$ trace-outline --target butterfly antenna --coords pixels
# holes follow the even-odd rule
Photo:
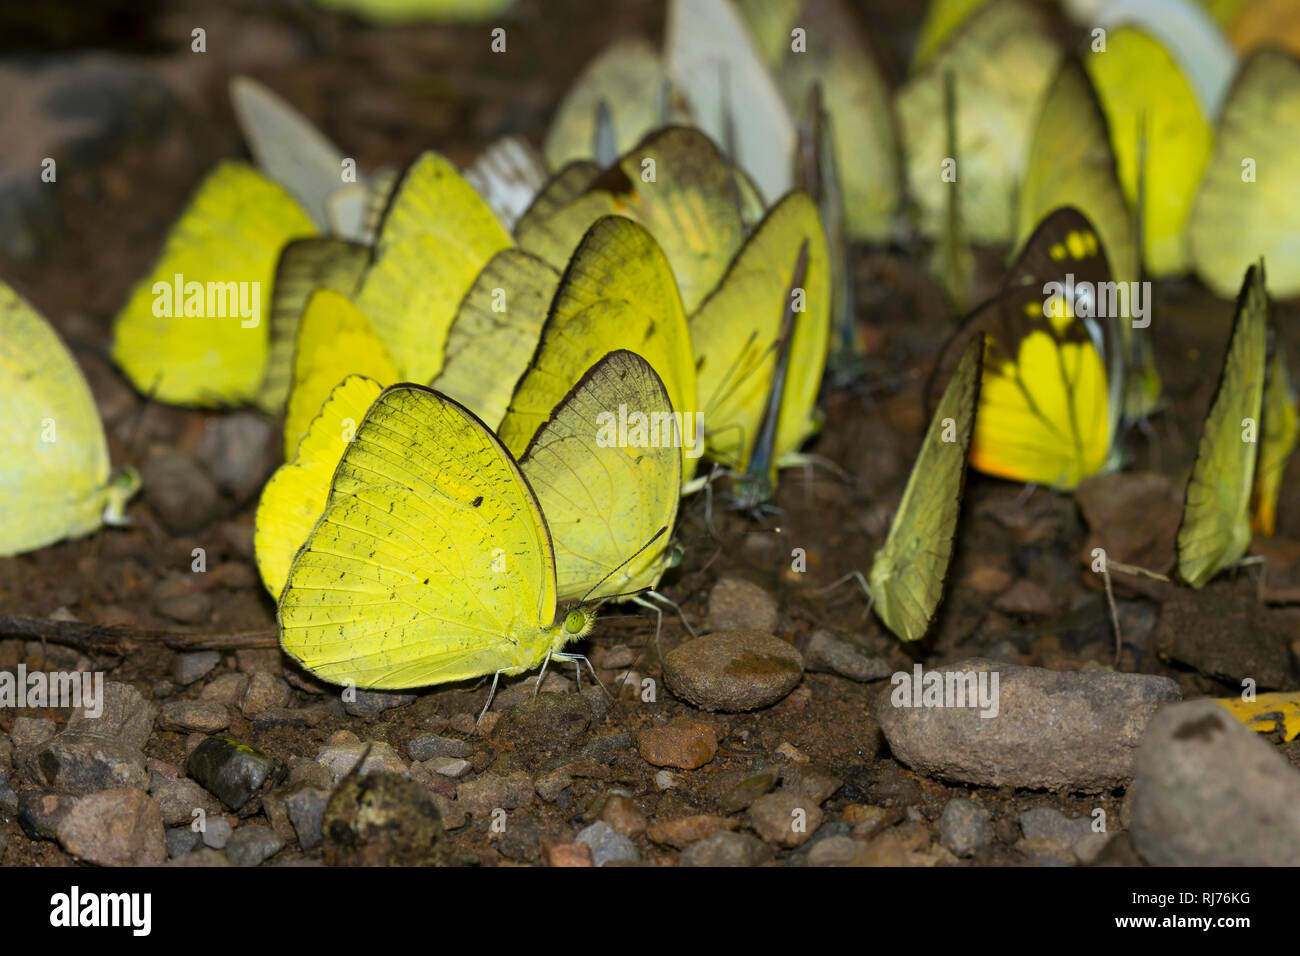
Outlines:
[[[738,214],[743,212],[744,205],[737,171],[738,167],[734,115],[731,102],[729,65],[724,62],[719,65],[719,75],[723,145],[728,163],[728,169],[734,201]]]
[[[656,541],[668,533],[668,526],[663,526],[637,550],[617,566],[610,571],[588,590],[584,596],[577,602],[576,606],[582,606],[591,602],[591,595],[596,591],[607,581],[634,560],[646,550]],[[616,600],[638,594],[645,589],[639,589],[635,591],[606,596],[599,599],[599,603]]]
[[[593,158],[598,168],[605,169],[613,165],[618,158],[615,134],[611,111],[607,101],[601,97],[596,107],[593,141]]]

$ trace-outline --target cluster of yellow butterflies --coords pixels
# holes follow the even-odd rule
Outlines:
[[[1067,59],[1027,0],[935,4],[909,81],[893,103],[855,23],[837,0],[670,2],[663,54],[641,41],[620,41],[590,65],[561,104],[540,153],[517,137],[496,142],[466,171],[427,151],[401,172],[361,169],[290,106],[252,80],[235,79],[230,92],[257,166],[227,161],[204,179],[115,320],[112,356],[141,394],[202,409],[252,405],[284,421],[284,463],[265,485],[255,515],[258,571],[278,606],[283,648],[324,679],[399,689],[528,669],[554,658],[592,626],[594,606],[653,589],[677,555],[672,538],[681,496],[703,487],[702,456],[727,469],[741,506],[761,506],[818,426],[823,371],[850,364],[856,350],[846,240],[884,241],[896,230],[904,174],[924,233],[942,241],[1023,242],[998,295],[967,318],[939,359],[934,415],[893,524],[868,576],[876,612],[902,640],[922,638],[939,603],[953,545],[967,460],[987,473],[1064,489],[1119,463],[1116,440],[1125,419],[1151,411],[1160,389],[1143,338],[1097,306],[1096,291],[1193,266],[1216,291],[1246,274],[1220,388],[1207,420],[1178,543],[1181,576],[1197,588],[1245,554],[1252,526],[1271,533],[1279,481],[1299,428],[1280,343],[1270,348],[1262,254],[1276,294],[1300,290],[1298,205],[1277,209],[1285,178],[1276,127],[1264,132],[1262,110],[1300,139],[1300,70],[1283,54],[1255,54],[1241,70],[1212,133],[1193,85],[1156,37],[1135,27],[1111,30],[1105,54]],[[103,429],[77,365],[36,312],[0,285],[0,421],[5,499],[24,503],[0,524],[0,555],[30,550],[117,519],[139,480],[130,469],[111,479]],[[1247,187],[1227,175],[1247,142],[1259,177]],[[946,148],[956,153],[957,179],[942,180]],[[1262,419],[1257,442],[1238,433]],[[896,158],[895,105],[905,160]],[[1048,283],[1063,291],[1045,308]]]

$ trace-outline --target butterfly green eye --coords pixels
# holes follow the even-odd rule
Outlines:
[[[565,618],[564,625],[565,631],[569,633],[579,633],[585,629],[587,624],[587,616],[585,612],[579,609],[575,609],[568,612]]]
[[[679,567],[684,559],[684,551],[680,546],[674,545],[671,549],[668,561],[668,568],[674,568]]]

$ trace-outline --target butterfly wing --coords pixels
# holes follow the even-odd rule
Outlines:
[[[1300,293],[1300,177],[1295,174],[1295,157],[1300,154],[1300,62],[1278,50],[1260,49],[1247,60],[1233,86],[1219,119],[1214,152],[1202,181],[1188,227],[1192,259],[1198,274],[1220,297],[1232,296],[1241,276],[1261,256],[1269,266],[1270,293],[1283,298]]]
[[[737,255],[723,279],[690,320],[690,335],[695,354],[697,382],[711,456],[742,470],[749,461],[772,383],[777,343],[786,306],[786,298],[801,245],[808,242],[808,262],[803,291],[803,309],[795,318],[775,446],[776,462],[796,451],[816,431],[815,404],[825,363],[830,324],[830,275],[825,238],[816,206],[808,194],[797,190],[787,195],[770,212]]]
[[[269,593],[277,600],[283,588],[292,560],[326,506],[332,478],[339,461],[370,406],[384,388],[379,382],[361,375],[350,375],[336,386],[311,422],[293,457],[275,471],[262,490],[255,517],[254,551],[259,573]]]
[[[210,407],[241,404],[257,398],[267,364],[269,333],[261,312],[269,303],[279,251],[292,239],[314,235],[315,229],[309,217],[286,192],[245,163],[224,162],[204,180],[166,238],[161,254],[148,275],[134,287],[114,324],[112,356],[138,390],[169,403]],[[181,282],[181,295],[175,295],[176,284]]]
[[[1269,363],[1263,400],[1263,429],[1252,497],[1252,529],[1258,533],[1270,536],[1275,532],[1277,500],[1288,461],[1300,435],[1300,412],[1297,408],[1297,398],[1289,376],[1283,345],[1280,338],[1275,338]]]
[[[378,689],[398,689],[459,680],[502,671],[515,674],[542,661],[553,642],[556,601],[554,561],[546,525],[534,496],[510,455],[476,417],[458,404],[425,387],[405,384],[387,388],[371,407],[336,469],[327,507],[294,560],[278,606],[282,644],[285,651],[322,679]]]
[[[7,285],[0,281],[0,447],[6,449],[0,473],[0,557],[27,552],[62,539],[84,535],[99,528],[107,498],[110,464],[105,435],[94,400],[80,369],[51,326]]]
[[[687,414],[698,408],[690,334],[668,261],[649,232],[628,218],[613,215],[595,222],[579,244],[557,290],[536,351],[515,392],[498,432],[512,454],[521,455],[553,410],[590,367],[611,350],[626,349],[643,357],[661,377],[673,408]],[[693,472],[696,459],[683,447],[683,474],[688,478]]]
[[[353,293],[370,260],[370,249],[363,245],[333,238],[312,238],[292,241],[282,249],[276,269],[270,309],[270,342],[267,366],[258,401],[260,408],[273,413],[283,409],[292,383],[293,363],[299,327],[311,294],[319,288],[330,289],[348,297]]]
[[[884,545],[876,552],[870,575],[870,587],[876,611],[889,629],[904,642],[923,638],[941,599],[960,510],[966,467],[979,401],[983,341],[978,335],[964,346],[963,353],[936,409]]]
[[[666,568],[671,549],[668,534],[656,535],[674,526],[680,495],[682,460],[678,448],[684,430],[674,418],[671,402],[660,378],[643,358],[624,349],[607,354],[583,376],[534,436],[519,465],[536,494],[554,541],[559,601],[591,600],[653,588]],[[622,442],[618,433],[620,419],[627,423]]]
[[[1262,266],[1252,266],[1246,274],[1238,300],[1220,382],[1208,412],[1194,465],[1186,488],[1183,514],[1177,536],[1177,567],[1180,578],[1196,589],[1243,557],[1251,541],[1251,499],[1257,460],[1257,431],[1260,420],[1265,376],[1268,317],[1268,303]]]
[[[1123,383],[1116,332],[1107,320],[1086,318],[1076,313],[1085,311],[1063,295],[1052,297],[1049,282],[1063,286],[1070,275],[1078,288],[1086,281],[1095,290],[1111,279],[1105,251],[1087,219],[1075,209],[1064,208],[1049,215],[1030,238],[996,298],[975,310],[946,348],[939,368],[954,368],[966,335],[980,331],[987,338],[979,409],[971,450],[971,464],[984,473],[1071,490],[1084,478],[1110,468]]]
[[[549,307],[561,276],[541,260],[515,247],[494,255],[466,295],[449,330],[443,367],[430,386],[472,409],[490,428],[499,426],[517,384],[537,346]]]
[[[370,319],[405,378],[425,383],[440,371],[447,331],[467,290],[493,255],[512,244],[511,238],[484,200],[447,159],[429,151],[417,159],[399,183],[381,223],[375,247],[375,261],[362,280],[354,301]]]
[[[284,430],[285,460],[293,460],[299,445],[334,388],[349,374],[364,375],[386,386],[399,380],[399,370],[369,320],[344,295],[329,289],[322,289],[312,294],[299,327],[294,358],[293,379],[287,405]]]

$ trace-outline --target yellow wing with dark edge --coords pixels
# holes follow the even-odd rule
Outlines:
[[[536,494],[553,539],[559,601],[594,600],[653,588],[667,567],[671,553],[670,534],[675,523],[680,496],[682,460],[677,448],[681,428],[661,379],[643,358],[624,349],[607,354],[582,377],[535,435],[518,464]],[[628,423],[623,436],[619,434],[620,417]]]
[[[876,612],[889,629],[904,642],[923,638],[941,601],[961,504],[967,460],[979,398],[983,342],[978,334],[966,347],[936,409],[884,545],[876,553],[870,573],[870,588]]]
[[[630,219],[613,215],[597,221],[583,238],[565,272],[555,296],[536,351],[515,392],[498,433],[511,454],[521,455],[552,411],[592,365],[610,351],[626,349],[643,357],[660,376],[674,409],[689,414],[698,409],[691,337],[669,263],[650,233]],[[698,451],[682,447],[684,480],[693,474]]]
[[[548,532],[537,501],[510,455],[480,421],[461,406],[425,387],[402,383],[385,390],[371,407],[335,472],[328,505],[293,562],[279,604],[280,642],[288,654],[323,680],[379,689],[409,688],[503,672],[516,674],[537,664],[566,641],[564,627],[556,624],[555,570]]]
[[[167,403],[213,407],[243,404],[256,400],[267,364],[269,334],[265,313],[269,310],[276,264],[282,247],[292,239],[315,235],[315,227],[305,211],[281,188],[244,163],[230,162],[220,164],[201,184],[168,235],[151,272],[134,287],[114,324],[112,355],[137,390]],[[175,284],[181,282],[181,301],[176,301]]]
[[[1251,538],[1251,500],[1258,450],[1257,442],[1264,388],[1269,307],[1262,264],[1248,268],[1238,300],[1220,382],[1206,419],[1196,459],[1186,487],[1183,515],[1177,534],[1177,567],[1180,578],[1194,588],[1200,588],[1221,571],[1236,563],[1247,551]]]
[[[979,331],[987,335],[980,404],[971,451],[971,464],[982,472],[1071,491],[1081,480],[1117,465],[1113,449],[1124,385],[1118,335],[1112,320],[1088,316],[1097,307],[1097,289],[1111,278],[1105,251],[1089,221],[1075,208],[1062,208],[1049,215],[1029,239],[995,299],[977,308],[947,347],[938,368],[953,368],[967,332]],[[1074,276],[1076,298],[1071,302],[1064,288],[1068,276]],[[1094,295],[1081,294],[1090,286]]]

